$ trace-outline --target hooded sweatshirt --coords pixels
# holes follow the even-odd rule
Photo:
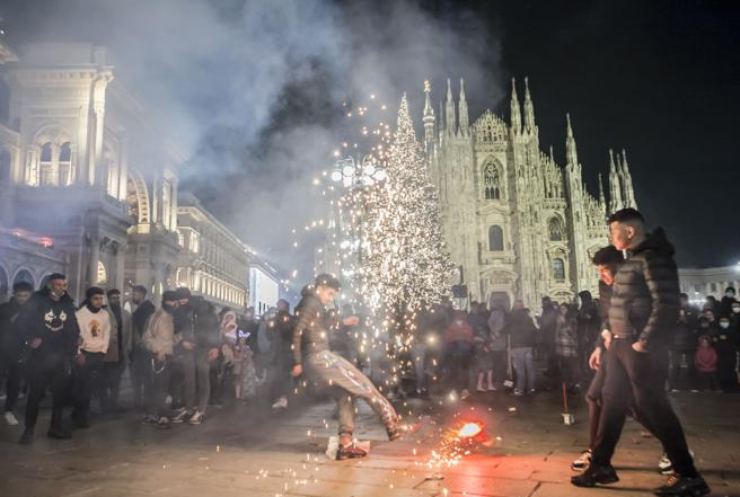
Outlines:
[[[609,325],[614,336],[619,338],[644,340],[650,346],[651,341],[666,344],[678,320],[680,307],[680,291],[677,267],[673,257],[674,249],[662,229],[658,228],[639,245],[629,252],[626,260],[620,267],[615,277],[609,313]]]
[[[80,338],[83,340],[80,346],[80,350],[90,353],[107,353],[110,341],[111,333],[111,328],[110,313],[105,309],[101,308],[96,310],[87,305],[85,305],[76,312],[76,316],[80,330]]]
[[[329,321],[325,307],[320,301],[312,287],[305,287],[302,291],[302,299],[296,310],[297,322],[293,332],[292,346],[294,364],[301,364],[304,355],[329,350],[329,337],[331,324]]]
[[[76,312],[73,299],[66,293],[58,300],[51,299],[51,291],[47,287],[34,294],[30,301],[22,309],[17,322],[18,329],[25,334],[26,339],[30,341],[36,338],[41,338],[41,345],[33,352],[36,356],[42,358],[50,363],[69,360],[76,355],[79,330],[75,314]]]

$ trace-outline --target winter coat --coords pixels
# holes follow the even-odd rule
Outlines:
[[[542,314],[539,321],[540,323],[540,329],[541,339],[543,344],[550,345],[554,342],[557,323],[558,313],[557,309],[551,304],[543,306]]]
[[[138,305],[131,315],[132,321],[132,345],[136,347],[140,346],[142,337],[146,330],[147,322],[152,315],[156,310],[153,304],[148,300],[146,300]]]
[[[506,334],[507,316],[505,311],[499,308],[492,311],[488,321],[488,325],[491,335],[491,349],[498,352],[506,350],[507,345]]]
[[[574,315],[569,312],[566,316],[560,315],[558,316],[555,340],[555,354],[562,357],[577,357],[577,321]]]
[[[445,332],[445,343],[450,344],[456,342],[466,342],[472,346],[475,339],[475,334],[472,327],[467,322],[463,321],[461,322],[453,321],[448,327]]]
[[[31,357],[51,363],[65,362],[71,360],[77,353],[78,340],[80,332],[75,314],[76,310],[73,299],[66,293],[57,301],[51,299],[49,288],[44,288],[34,294],[30,300],[23,308],[17,319],[17,328],[24,333],[26,340],[30,341],[36,338],[41,338],[41,345],[34,350]]]
[[[201,302],[195,306],[193,318],[193,338],[197,349],[202,350],[208,350],[220,347],[222,341],[220,335],[220,323],[219,319],[211,305],[205,302]]]
[[[698,344],[698,320],[696,312],[690,308],[686,308],[679,311],[679,319],[674,329],[671,346],[673,350],[682,352],[695,350]]]
[[[530,315],[528,309],[518,309],[511,312],[509,317],[508,328],[511,348],[535,347],[537,342],[537,329]]]
[[[583,291],[578,294],[581,301],[581,306],[578,312],[578,336],[581,343],[585,348],[590,350],[598,340],[601,329],[601,320],[599,316],[599,310],[597,306],[594,302],[591,293],[587,291]]]
[[[297,321],[293,333],[292,343],[293,349],[293,364],[301,364],[304,355],[330,350],[329,344],[330,324],[325,307],[311,288],[304,288],[302,293],[303,297],[298,306],[296,312]]]
[[[716,351],[713,346],[704,347],[700,346],[696,352],[694,361],[697,371],[701,373],[715,373],[717,369],[718,356]]]
[[[667,239],[663,230],[659,228],[647,237],[645,241],[628,253],[628,258],[620,267],[615,277],[609,315],[609,323],[612,333],[617,337],[628,339],[639,338],[647,343],[656,342],[666,344],[678,320],[680,305],[680,293],[677,267],[673,258],[674,248]]]
[[[127,364],[130,358],[132,347],[133,334],[132,329],[132,315],[126,310],[120,307],[121,321],[120,325],[112,308],[109,306],[105,309],[109,312],[111,324],[111,333],[110,344],[104,360],[107,363],[120,363]]]
[[[143,347],[153,354],[158,354],[173,355],[175,343],[175,324],[173,314],[160,307],[150,318],[147,324],[142,340]]]

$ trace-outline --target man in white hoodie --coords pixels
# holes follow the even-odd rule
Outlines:
[[[109,347],[111,331],[110,314],[104,309],[105,299],[105,293],[103,289],[98,287],[89,287],[86,292],[86,299],[77,311],[76,316],[80,330],[80,345],[73,376],[73,387],[74,409],[72,416],[72,422],[78,428],[89,428],[89,408],[92,395],[94,391],[101,392],[102,382],[103,362]]]

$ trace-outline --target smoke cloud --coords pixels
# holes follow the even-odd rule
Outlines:
[[[32,2],[14,0],[3,11],[9,42],[20,45],[37,41],[83,41],[106,45],[118,80],[143,100],[152,118],[172,136],[191,159],[180,171],[181,184],[201,198],[204,204],[261,254],[286,269],[301,268],[306,277],[311,268],[311,253],[297,253],[292,247],[291,228],[326,215],[311,180],[322,170],[332,167],[332,152],[347,129],[342,103],[361,101],[374,92],[395,111],[402,93],[407,91],[417,126],[421,118],[423,80],[432,79],[435,112],[446,91],[446,78],[451,76],[456,95],[460,77],[464,77],[472,118],[485,106],[495,106],[503,95],[501,82],[509,78],[499,72],[499,44],[495,26],[484,25],[473,11],[458,8],[454,2],[435,2],[432,9],[412,1],[381,2],[300,0],[36,0]]]

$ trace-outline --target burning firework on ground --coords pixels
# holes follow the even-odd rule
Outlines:
[[[484,423],[479,420],[460,420],[447,427],[442,433],[441,440],[438,448],[432,451],[427,466],[431,468],[448,468],[457,465],[467,455],[471,453],[478,448],[485,447],[492,447],[493,441],[486,431]]]

